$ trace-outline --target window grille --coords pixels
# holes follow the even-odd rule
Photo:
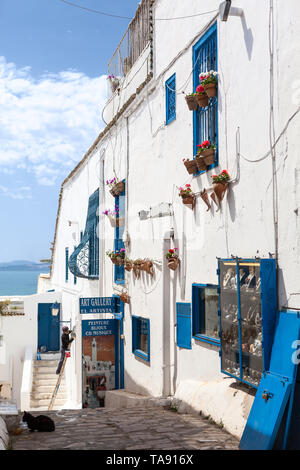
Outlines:
[[[89,198],[88,210],[85,230],[81,242],[71,255],[69,261],[69,268],[73,275],[77,277],[93,279],[97,279],[99,275],[99,248],[98,229],[99,217],[98,213],[99,205],[99,188]]]
[[[69,249],[67,248],[65,248],[65,282],[68,282],[69,268]]]
[[[207,168],[209,169],[215,167],[218,163],[218,97],[209,98],[209,105],[203,109],[198,107],[194,114],[194,154],[197,154],[197,145],[201,144],[203,141],[208,140],[213,144],[217,146],[216,152],[215,163]],[[194,84],[194,93],[200,82],[199,75],[202,73],[208,72],[212,70],[216,71],[218,70],[217,47],[217,24],[215,23],[202,37],[193,48]]]
[[[174,74],[167,80],[165,85],[166,95],[166,124],[168,124],[172,122],[172,121],[176,119],[176,75]]]
[[[125,190],[115,198],[115,210],[119,209],[119,220],[125,221]],[[124,229],[124,225],[115,227],[115,251],[119,251],[125,247],[123,240]],[[114,278],[116,284],[124,284],[125,280],[125,267],[122,265],[115,265],[115,269]]]

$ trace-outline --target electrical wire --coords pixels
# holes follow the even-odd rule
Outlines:
[[[110,17],[122,19],[132,20],[135,18],[131,17],[125,16],[107,13],[102,11],[89,8],[76,4],[67,0],[60,0],[61,2],[73,7],[87,11],[91,13],[94,13],[105,16]],[[215,10],[199,13],[192,15],[178,17],[168,18],[155,18],[156,21],[163,21],[176,20],[190,18],[196,17],[204,15],[218,11],[219,10]],[[148,22],[148,19],[143,20]]]

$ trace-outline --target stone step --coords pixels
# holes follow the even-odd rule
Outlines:
[[[35,375],[50,374],[55,374],[57,368],[57,364],[56,366],[50,367],[45,366],[41,367],[35,367],[33,371],[34,376]]]
[[[35,400],[31,399],[30,404],[30,408],[40,407],[44,406],[48,407],[50,403],[51,398],[49,399]],[[66,402],[67,400],[64,398],[60,398],[56,397],[55,401],[55,405],[58,406],[63,406]]]
[[[33,364],[34,364],[34,367],[57,367],[58,361],[56,360],[35,360]]]
[[[45,385],[41,384],[34,384],[32,387],[32,393],[50,393],[54,390],[54,386],[57,384],[55,382],[55,385],[50,384]],[[65,392],[66,390],[66,388],[65,383],[61,382],[59,389],[59,391],[61,391]]]
[[[30,398],[31,400],[31,402],[35,402],[44,403],[45,401],[50,402],[53,392],[52,393],[46,394],[37,395],[31,394]],[[57,400],[67,401],[67,394],[59,393],[57,393],[55,401]]]

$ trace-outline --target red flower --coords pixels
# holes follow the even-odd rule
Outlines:
[[[190,184],[186,184],[186,187],[191,187],[191,185]]]
[[[224,170],[220,173],[223,174],[227,174],[228,176],[228,174],[227,170]]]
[[[174,252],[174,250],[173,249],[169,249],[169,253],[173,254]]]
[[[203,93],[205,90],[203,86],[201,85],[200,85],[196,88],[196,92],[201,93]]]

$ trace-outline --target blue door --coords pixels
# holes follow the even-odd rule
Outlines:
[[[60,347],[60,310],[57,315],[52,315],[52,303],[38,303],[38,350],[41,352],[55,351],[59,351]]]

